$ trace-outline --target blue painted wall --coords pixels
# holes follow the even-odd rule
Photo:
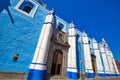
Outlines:
[[[33,57],[36,47],[40,34],[42,27],[43,24],[47,13],[49,11],[45,9],[45,8],[40,5],[36,12],[34,17],[33,18],[28,16],[23,13],[20,12],[13,8],[18,4],[18,2],[21,0],[1,0],[0,5],[0,71],[5,71],[22,72],[28,72],[29,70],[29,66],[33,58]],[[56,16],[55,20],[57,20],[62,21],[65,25],[66,23],[66,28],[63,30],[67,30],[68,24],[68,23],[63,20],[57,16]],[[14,63],[13,58],[15,54],[19,54],[19,57],[17,61],[15,62]],[[37,2],[33,0],[34,2],[38,4]],[[55,25],[54,25],[55,27],[57,26]]]
[[[34,17],[35,18],[32,18],[20,12],[13,8],[18,4],[19,0],[2,0],[0,3],[0,48],[0,71],[5,71],[28,72],[29,68],[29,66],[33,57],[38,40],[42,26],[44,22],[46,15],[48,11],[40,5]],[[19,58],[18,58],[17,62],[15,62],[13,61],[13,57],[15,54],[19,54]]]
[[[81,72],[85,73],[85,65],[84,58],[84,54],[82,42],[81,38],[82,40],[81,33],[78,29],[76,29],[77,33],[79,36],[78,40],[77,41],[77,55],[79,56],[76,56],[80,58],[77,59],[78,69],[78,71]],[[81,64],[80,62],[81,60]]]

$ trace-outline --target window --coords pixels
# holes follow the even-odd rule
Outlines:
[[[23,11],[28,12],[26,13],[31,13],[29,12],[33,9],[31,7],[26,5],[23,9]]]
[[[88,41],[88,44],[90,44],[90,41]]]
[[[13,58],[13,61],[16,62],[18,60],[19,54],[15,54]]]
[[[56,28],[61,31],[65,31],[66,33],[66,24],[63,22],[59,20],[57,20],[57,24]]]
[[[62,28],[61,26],[60,26],[58,26],[58,30],[60,30],[61,32]]]
[[[59,30],[63,30],[61,29],[65,26],[61,23],[59,21],[57,26]]]
[[[32,10],[32,8],[33,10],[35,5],[32,3],[28,1],[24,1],[18,8],[22,11],[26,12],[26,13],[30,14],[30,13]]]
[[[35,14],[37,10],[38,6],[39,5],[31,0],[26,1],[24,0],[20,0],[19,2],[15,7],[16,11],[17,9],[18,11],[23,13],[28,16],[33,17],[34,17]]]

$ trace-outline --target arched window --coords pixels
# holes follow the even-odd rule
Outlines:
[[[33,8],[27,5],[25,5],[23,9],[23,11],[28,12],[26,13],[30,13],[32,9]]]

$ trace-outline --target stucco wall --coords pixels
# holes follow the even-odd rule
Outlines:
[[[3,71],[8,71],[23,72],[27,72],[29,69],[29,64],[30,64],[33,57],[36,46],[41,30],[43,24],[47,13],[48,11],[40,5],[34,17],[32,18],[20,12],[13,8],[17,5],[17,4],[19,0],[7,0],[5,4],[5,0],[2,0],[0,3],[1,4],[0,7],[0,70]],[[17,61],[15,62],[13,61],[13,57],[15,54],[19,54],[19,57]]]
[[[33,57],[36,47],[41,31],[45,18],[48,12],[48,10],[46,9],[38,3],[36,1],[32,0],[30,1],[32,1],[39,5],[37,10],[33,18],[23,13],[22,13],[15,9],[15,6],[22,0],[1,0],[0,5],[0,71],[4,71],[21,72],[28,72],[29,70],[29,66],[33,58]],[[57,21],[59,21],[65,24],[65,27],[62,29],[65,31],[67,31],[68,27],[68,23],[63,20],[57,16],[55,16],[54,27],[56,27]],[[19,54],[18,60],[15,62],[14,63],[13,58],[15,54]]]

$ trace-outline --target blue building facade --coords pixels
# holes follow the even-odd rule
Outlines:
[[[28,74],[28,80],[43,80],[47,79],[47,67],[45,68],[46,72],[40,72],[44,69],[43,64],[47,65],[47,54],[49,57],[49,53],[51,42],[52,41],[50,41],[52,37],[48,37],[53,35],[54,29],[59,29],[59,30],[67,35],[68,33],[68,41],[67,41],[69,46],[68,50],[68,54],[66,59],[70,59],[66,61],[66,71],[65,75],[69,78],[74,79],[78,79],[80,75],[85,75],[86,77],[93,78],[96,76],[102,77],[109,76],[115,76],[119,75],[116,65],[114,61],[114,58],[111,51],[108,46],[108,45],[104,39],[103,39],[101,43],[97,43],[97,41],[96,40],[89,37],[88,36],[85,32],[82,32],[75,28],[74,24],[70,22],[70,24],[62,19],[56,15],[55,14],[54,10],[49,11],[40,1],[32,0],[1,0],[0,5],[0,57],[0,71],[3,72],[24,72]],[[46,55],[43,54],[39,55],[40,59],[38,58],[40,60],[34,60],[36,59],[35,55],[38,47],[46,49],[43,49],[47,52],[45,52]],[[39,42],[43,39],[46,41],[42,47],[42,42],[40,45]],[[33,67],[34,64],[34,66],[39,65],[37,64],[42,65],[42,69],[40,65],[38,69],[37,67]],[[48,28],[44,29],[43,27],[51,27],[50,29]],[[43,58],[45,57],[46,62],[42,61],[44,60]],[[43,37],[42,31],[45,35]],[[69,63],[69,61],[71,61],[74,63]],[[37,53],[42,53],[42,51],[40,48],[41,52]],[[38,61],[39,62],[34,62],[34,61]],[[36,72],[34,71],[39,70]],[[30,73],[33,72],[33,74]],[[63,72],[60,73],[63,74]],[[47,45],[46,47],[44,46]]]

